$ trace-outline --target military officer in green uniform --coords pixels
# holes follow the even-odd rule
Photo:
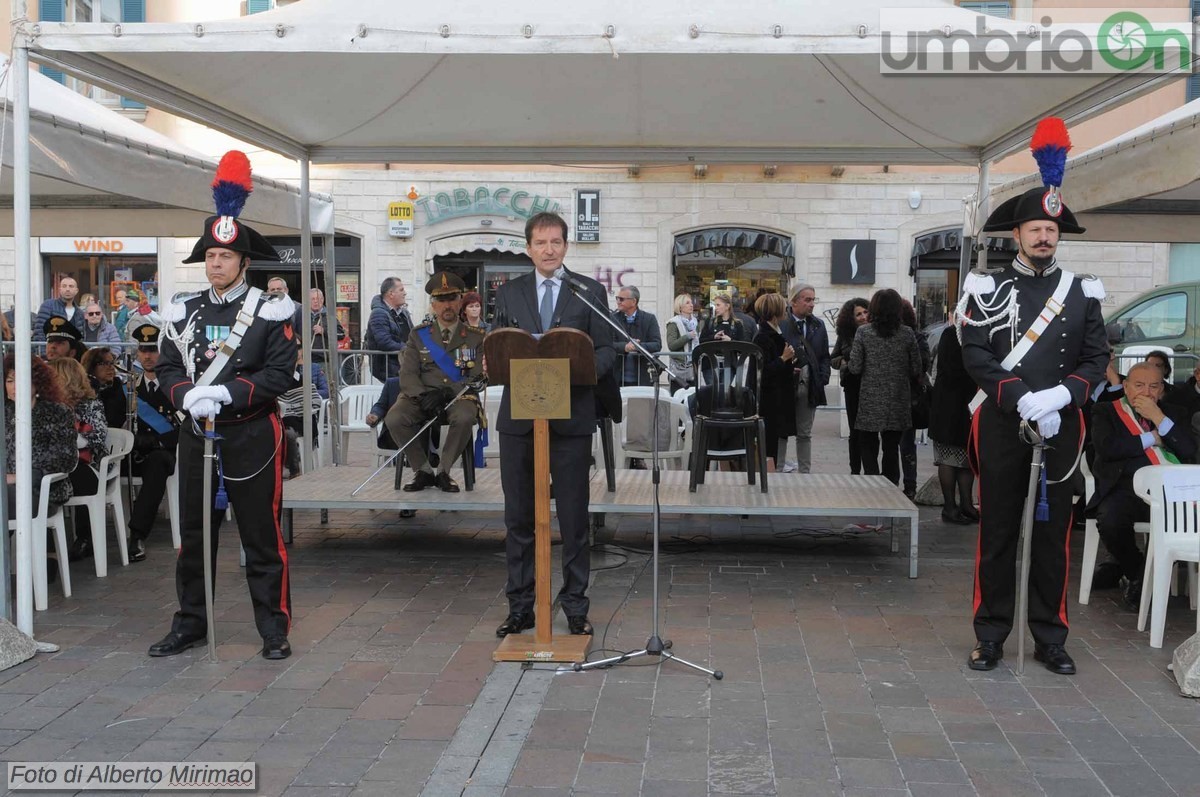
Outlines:
[[[387,429],[397,443],[411,441],[404,451],[416,475],[403,489],[412,493],[435,485],[444,492],[459,492],[459,487],[447,471],[470,442],[471,430],[479,415],[480,406],[477,391],[470,390],[445,410],[449,429],[444,436],[438,469],[436,475],[426,456],[427,439],[411,440],[419,429],[444,409],[465,382],[477,379],[483,372],[482,362],[484,330],[461,321],[459,314],[462,296],[466,290],[465,283],[455,273],[436,272],[426,284],[425,291],[431,298],[431,313],[435,320],[413,329],[401,357],[400,396],[384,418]]]

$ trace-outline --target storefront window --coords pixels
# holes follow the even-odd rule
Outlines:
[[[532,262],[526,254],[509,252],[476,251],[434,257],[434,270],[450,270],[462,278],[468,290],[479,292],[483,301],[483,318],[489,325],[494,321],[496,292],[498,288],[512,278],[528,273],[534,268]]]
[[[743,300],[748,309],[760,293],[783,292],[790,276],[794,274],[794,246],[791,237],[753,228],[717,227],[703,229],[677,235],[674,242],[673,270],[675,275],[674,295],[685,293],[692,295],[697,311],[706,309],[715,293],[728,292]],[[665,303],[668,310],[672,303],[673,296]]]
[[[311,287],[322,291],[326,308],[334,308],[339,322],[350,337],[351,348],[358,348],[365,332],[362,311],[363,287],[360,283],[361,259],[361,240],[348,235],[337,235],[334,239],[334,262],[336,274],[336,285],[331,289],[325,282],[325,259],[322,237],[313,237]],[[250,284],[265,290],[271,277],[283,278],[288,287],[289,296],[308,310],[310,298],[301,294],[301,241],[299,236],[267,236],[268,240],[280,255],[281,262],[252,261],[246,277]],[[367,298],[378,293],[376,285],[366,290]]]
[[[116,291],[135,287],[146,294],[153,307],[158,307],[157,257],[153,255],[117,256],[44,255],[46,266],[46,295],[34,302],[34,306],[47,298],[56,298],[58,294],[58,284],[62,278],[69,276],[75,279],[79,287],[79,296],[81,307],[86,294],[98,301],[111,321],[120,309]]]

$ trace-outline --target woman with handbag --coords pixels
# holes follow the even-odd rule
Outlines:
[[[684,357],[669,357],[668,362],[669,379],[672,392],[685,388],[694,383],[694,377],[691,361],[691,353],[699,341],[698,322],[694,315],[694,304],[690,294],[680,294],[674,298],[673,310],[675,314],[666,324],[666,342],[670,352],[682,352]]]
[[[870,321],[858,329],[852,346],[849,367],[850,373],[862,376],[860,397],[856,423],[860,431],[863,471],[867,476],[881,473],[879,456],[882,447],[882,473],[895,484],[900,484],[899,444],[904,430],[912,427],[911,408],[911,384],[922,373],[920,356],[914,332],[902,323],[902,299],[894,289],[883,289],[873,294],[869,309]]]

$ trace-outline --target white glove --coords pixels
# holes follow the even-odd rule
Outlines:
[[[1069,390],[1063,385],[1058,385],[1052,388],[1026,394],[1019,399],[1017,409],[1022,419],[1037,422],[1049,414],[1054,413],[1066,406],[1073,400]]]
[[[232,399],[227,387],[220,385],[198,386],[188,391],[183,401],[182,409],[195,417],[196,413],[192,412],[192,408],[195,403],[202,400],[207,400],[219,404],[230,404]],[[215,417],[215,412],[213,415],[208,417]]]
[[[203,397],[192,402],[188,411],[192,418],[198,421],[216,418],[221,409],[221,404],[211,399]]]
[[[1051,412],[1036,422],[1037,426],[1037,430],[1044,440],[1054,437],[1060,431],[1062,420],[1061,414],[1057,412]]]

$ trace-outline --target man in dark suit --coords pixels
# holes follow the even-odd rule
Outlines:
[[[552,213],[538,213],[526,223],[527,252],[536,270],[508,281],[497,292],[495,328],[516,327],[538,335],[558,326],[577,328],[592,337],[597,381],[610,378],[615,358],[612,328],[574,293],[572,287],[557,273],[567,252],[568,227],[561,217]],[[562,541],[563,584],[559,596],[571,634],[591,635],[586,592],[590,571],[588,540],[589,467],[592,436],[596,428],[596,390],[583,385],[571,388],[571,418],[550,421],[550,469]],[[533,421],[512,419],[509,388],[505,387],[496,426],[500,439],[501,474],[505,505],[509,616],[496,630],[499,637],[534,627],[534,536]],[[590,301],[602,309],[607,307],[606,293],[598,282],[568,271],[564,275],[587,285]]]
[[[1144,560],[1135,540],[1134,523],[1149,519],[1149,507],[1133,492],[1133,476],[1137,470],[1148,465],[1174,463],[1192,459],[1197,451],[1187,417],[1170,418],[1160,405],[1164,387],[1162,372],[1152,362],[1142,362],[1133,366],[1124,380],[1124,396],[1119,401],[1096,404],[1092,412],[1092,437],[1095,450],[1095,491],[1087,509],[1095,513],[1099,533],[1107,549],[1116,560],[1128,582],[1124,597],[1128,608],[1137,609],[1140,600]]]
[[[640,292],[635,286],[622,286],[618,291],[616,297],[618,307],[613,313],[613,318],[618,324],[622,324],[631,337],[642,344],[647,351],[657,354],[662,347],[658,321],[654,315],[640,309]],[[614,350],[619,354],[617,372],[621,386],[651,385],[646,363],[631,343],[614,334]]]
[[[815,302],[815,287],[800,283],[789,292],[790,315],[781,325],[781,332],[796,353],[795,367],[799,374],[796,395],[796,426],[797,472],[809,473],[811,469],[811,437],[816,408],[826,404],[825,388],[831,376],[831,361],[827,330],[823,321],[814,314]],[[779,448],[781,460],[786,451],[786,439]]]

